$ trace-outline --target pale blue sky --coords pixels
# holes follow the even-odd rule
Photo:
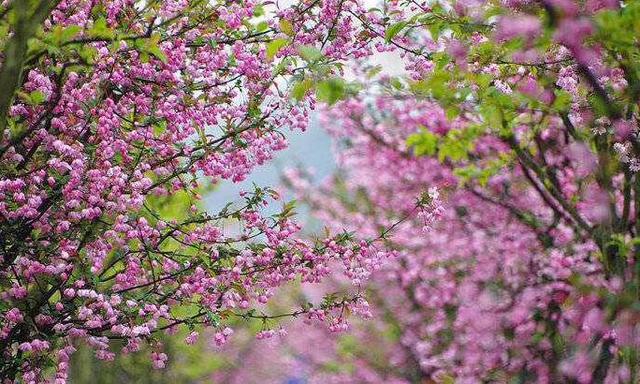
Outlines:
[[[210,212],[219,212],[229,201],[240,201],[239,192],[243,190],[251,190],[254,183],[260,186],[276,186],[281,183],[280,176],[283,170],[289,167],[295,167],[299,165],[305,168],[311,168],[315,170],[314,179],[320,180],[329,175],[336,167],[331,152],[331,141],[325,131],[320,128],[314,118],[308,130],[303,133],[286,131],[290,144],[288,148],[277,153],[273,160],[260,167],[256,168],[244,182],[238,183],[223,180],[216,190],[204,197],[205,204]],[[279,206],[269,210],[271,212],[276,212]]]

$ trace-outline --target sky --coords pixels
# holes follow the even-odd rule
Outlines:
[[[205,207],[211,212],[218,212],[230,201],[240,201],[239,192],[243,190],[251,191],[254,183],[260,186],[277,187],[281,182],[280,176],[284,169],[297,166],[314,171],[315,180],[321,180],[332,173],[336,167],[331,150],[331,140],[327,134],[317,123],[317,119],[313,118],[308,130],[302,133],[298,131],[293,132],[289,131],[283,132],[289,138],[289,147],[276,153],[274,159],[255,169],[244,182],[234,183],[228,180],[222,180],[216,189],[204,197]],[[272,212],[278,211],[275,206]]]

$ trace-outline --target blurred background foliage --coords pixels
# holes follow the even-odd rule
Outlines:
[[[164,351],[169,357],[167,368],[160,370],[153,369],[150,357],[151,349],[147,347],[136,353],[126,354],[118,354],[114,362],[106,362],[98,360],[93,356],[93,351],[84,346],[80,346],[74,357],[71,367],[70,382],[76,384],[118,384],[122,383],[141,384],[166,384],[211,382],[207,379],[216,371],[224,367],[224,362],[220,355],[207,350],[207,339],[201,339],[197,344],[192,346],[185,344],[183,340],[186,335],[179,334],[171,336],[164,336],[162,340],[164,347]]]

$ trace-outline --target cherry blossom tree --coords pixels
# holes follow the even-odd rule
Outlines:
[[[260,310],[281,285],[293,280],[314,284],[330,273],[329,264],[334,259],[356,282],[369,268],[367,260],[385,257],[375,240],[360,240],[341,232],[316,241],[304,241],[296,236],[301,227],[293,220],[293,206],[287,203],[281,213],[271,216],[261,213],[265,205],[279,197],[272,189],[260,188],[244,193],[240,202],[213,214],[197,203],[204,188],[221,180],[243,181],[254,167],[270,160],[275,152],[287,146],[283,130],[304,131],[316,99],[333,102],[349,90],[340,78],[342,60],[372,53],[367,40],[356,36],[359,31],[345,13],[364,13],[356,1],[301,1],[297,2],[180,0],[4,0],[0,4],[0,287],[0,379],[4,382],[66,382],[70,357],[79,342],[91,346],[99,359],[112,360],[117,352],[111,342],[118,339],[124,353],[135,352],[144,344],[151,346],[153,366],[160,369],[168,363],[157,332],[171,333],[182,327],[190,331],[186,343],[193,344],[202,325],[212,329],[214,344],[223,345],[234,331],[228,326],[233,318],[266,322],[271,316]],[[307,315],[339,328],[345,308],[361,308],[364,300],[358,293],[325,300],[316,307],[307,305],[275,317]],[[317,92],[288,86],[300,81],[313,84]]]

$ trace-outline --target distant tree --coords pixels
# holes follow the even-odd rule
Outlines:
[[[430,187],[438,187],[443,205],[398,225],[387,244],[400,256],[372,279],[370,289],[379,295],[374,329],[397,329],[397,344],[390,344],[387,354],[398,357],[382,367],[364,351],[336,372],[320,365],[308,375],[311,382],[348,382],[354,370],[368,374],[366,382],[389,382],[388,372],[407,382],[477,383],[481,382],[588,383],[638,383],[640,262],[639,65],[640,2],[634,1],[563,1],[445,2],[387,1],[360,19],[362,28],[376,35],[380,50],[390,51],[396,66],[365,66],[355,71],[366,92],[320,114],[335,139],[340,172],[319,191],[296,172],[288,178],[314,209],[314,215],[331,227],[357,230],[363,236],[376,233],[413,209],[413,197]],[[307,345],[329,336],[320,331],[299,334]],[[405,75],[393,77],[386,73],[402,65]],[[345,361],[338,347],[332,361]],[[371,340],[376,333],[368,332],[359,339]]]

